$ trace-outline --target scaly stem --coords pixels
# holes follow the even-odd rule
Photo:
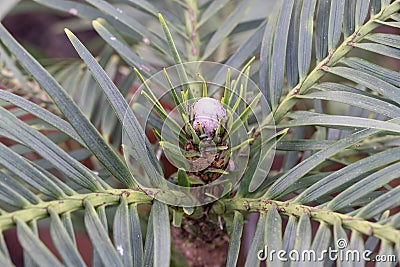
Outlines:
[[[400,231],[389,224],[384,225],[348,215],[335,212],[326,209],[308,206],[296,203],[261,199],[234,198],[217,201],[213,206],[213,211],[219,215],[235,211],[244,212],[255,212],[264,213],[271,209],[277,209],[281,214],[299,217],[305,213],[312,219],[318,221],[322,221],[332,225],[338,222],[348,229],[355,230],[363,234],[376,237],[396,243],[400,238]],[[49,217],[49,209],[59,214],[85,209],[85,204],[88,200],[94,207],[105,205],[115,205],[119,203],[122,196],[126,197],[128,203],[144,204],[145,203],[150,204],[154,196],[157,192],[146,191],[136,188],[133,189],[113,189],[102,192],[73,195],[63,199],[41,202],[35,205],[30,205],[23,208],[9,213],[3,212],[0,218],[0,228],[2,231],[14,227],[16,218],[26,222],[43,218]]]
[[[58,214],[84,209],[86,201],[88,201],[95,207],[103,205],[113,205],[118,204],[122,195],[125,195],[127,202],[140,204],[149,203],[154,199],[141,190],[142,189],[118,189],[106,190],[102,192],[82,194],[69,196],[68,198],[41,202],[35,205],[30,205],[18,210],[8,213],[3,213],[0,217],[0,229],[3,231],[15,226],[15,218],[21,219],[22,221],[27,222],[44,218],[49,216],[48,210],[51,209]]]
[[[308,215],[313,220],[326,222],[331,225],[339,222],[341,224],[346,228],[357,231],[363,234],[370,236],[372,235],[378,238],[390,241],[396,244],[400,238],[400,230],[395,228],[390,224],[385,224],[385,225],[365,220],[361,218],[355,217],[321,208],[311,207],[296,203],[277,201],[273,200],[257,199],[236,198],[232,199],[220,200],[214,211],[218,214],[235,211],[244,212],[257,212],[264,213],[271,209],[277,209],[279,213],[294,216],[299,218],[304,213]]]
[[[185,12],[185,17],[186,31],[190,41],[188,42],[187,43],[187,47],[188,61],[196,61],[200,58],[199,57],[200,42],[197,29],[198,21],[198,12],[197,1],[193,0],[186,0],[187,8],[187,12]]]

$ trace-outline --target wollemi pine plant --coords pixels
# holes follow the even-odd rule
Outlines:
[[[399,34],[400,0],[283,0],[272,4],[267,1],[197,1],[193,0],[175,1],[33,0],[39,6],[66,13],[84,26],[90,22],[102,47],[96,58],[71,30],[65,29],[66,35],[82,60],[58,60],[43,66],[1,25],[0,114],[0,265],[15,266],[15,252],[8,241],[8,230],[15,227],[18,241],[22,245],[25,265],[54,266],[188,266],[259,266],[262,259],[270,266],[286,266],[306,263],[321,266],[354,264],[342,257],[317,259],[327,249],[348,253],[371,251],[369,258],[360,258],[361,265],[385,255],[388,266],[398,264],[400,244],[399,186],[400,80],[395,67],[400,57]],[[83,230],[90,239],[93,250],[90,263],[79,247]],[[290,251],[315,251],[315,258],[288,257]],[[38,233],[41,226],[49,228],[52,244],[46,243]],[[267,251],[285,251],[287,262],[270,256]],[[264,10],[273,5],[271,14],[254,17],[254,10]]]

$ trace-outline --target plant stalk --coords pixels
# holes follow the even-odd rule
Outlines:
[[[369,236],[373,235],[381,239],[390,241],[396,244],[400,238],[400,230],[395,228],[390,224],[383,225],[376,222],[367,221],[363,219],[321,208],[315,207],[311,207],[304,205],[295,203],[263,199],[236,198],[232,199],[222,200],[218,202],[222,205],[216,205],[216,209],[214,209],[217,214],[225,213],[234,211],[245,212],[257,212],[264,213],[271,209],[277,209],[278,212],[285,215],[293,216],[300,218],[302,214],[306,214],[313,220],[327,223],[333,225],[338,222],[346,228],[357,231],[361,233]]]

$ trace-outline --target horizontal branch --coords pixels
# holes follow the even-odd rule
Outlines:
[[[27,206],[22,209],[7,213],[3,213],[0,217],[0,230],[3,231],[15,226],[15,221],[17,218],[25,222],[36,220],[50,216],[48,211],[50,209],[58,214],[84,209],[86,202],[90,202],[95,208],[102,205],[111,205],[118,204],[122,195],[125,195],[127,202],[141,204],[146,203],[150,203],[154,198],[148,195],[140,189],[137,188],[133,189],[118,189],[106,190],[101,192],[95,193],[79,194],[68,197],[69,198],[40,202],[39,204]]]
[[[302,214],[306,213],[312,220],[325,222],[332,225],[339,221],[344,227],[353,230],[355,230],[363,234],[370,236],[372,235],[378,238],[390,241],[390,242],[397,243],[400,238],[400,229],[395,228],[389,224],[383,225],[378,223],[365,220],[361,218],[351,216],[328,210],[295,203],[269,200],[259,199],[251,199],[240,198],[236,199],[219,200],[220,205],[215,206],[215,212],[219,213],[230,212],[234,210],[242,212],[258,212],[262,213],[266,212],[270,209],[276,209],[280,214],[291,215],[299,218]]]
[[[400,238],[400,229],[396,229],[390,224],[384,225],[374,222],[328,210],[295,203],[261,199],[237,198],[221,200],[215,203],[213,209],[216,213],[221,214],[234,211],[245,212],[258,212],[262,213],[266,212],[270,209],[276,209],[281,214],[294,216],[299,218],[304,213],[308,214],[312,220],[325,222],[331,225],[338,221],[346,228],[357,231],[363,234],[390,241],[396,243]],[[26,222],[49,217],[49,209],[59,214],[85,209],[85,203],[89,202],[95,207],[106,205],[114,205],[119,203],[122,195],[125,195],[126,199],[129,204],[133,203],[140,204],[151,203],[154,198],[154,192],[148,191],[145,192],[138,188],[134,189],[114,189],[96,193],[79,194],[68,197],[68,198],[42,202],[38,204],[28,206],[23,209],[7,213],[3,213],[0,217],[0,230],[2,231],[14,227],[16,218]]]

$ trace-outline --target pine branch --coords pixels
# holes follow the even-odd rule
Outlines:
[[[343,58],[354,48],[355,44],[359,43],[370,33],[381,25],[376,21],[384,21],[390,18],[394,14],[400,10],[400,0],[397,0],[384,8],[377,14],[371,17],[369,21],[360,27],[356,32],[344,39],[344,41],[334,50],[328,51],[328,56],[323,60],[302,80],[287,94],[282,102],[275,108],[274,117],[276,123],[280,122],[287,113],[297,102],[296,95],[299,94],[304,94],[318,82],[324,75],[329,68],[334,66],[339,60]]]
[[[300,218],[303,214],[307,214],[312,220],[323,222],[332,225],[339,223],[348,229],[357,231],[368,236],[374,236],[395,243],[400,239],[400,229],[397,229],[390,224],[383,225],[378,223],[365,220],[361,218],[348,215],[332,211],[326,209],[299,204],[288,201],[286,202],[273,200],[263,199],[235,198],[234,199],[218,201],[221,205],[214,205],[214,211],[218,214],[228,213],[233,211],[246,212],[253,212],[266,213],[268,210],[275,209],[282,215],[291,215]]]
[[[85,202],[90,202],[91,205],[95,207],[102,205],[114,205],[119,203],[123,195],[125,197],[128,204],[134,203],[136,204],[151,203],[153,198],[138,188],[133,189],[118,189],[106,190],[102,192],[82,194],[75,195],[60,199],[41,202],[35,205],[30,205],[18,210],[8,213],[2,213],[0,217],[0,229],[3,231],[10,228],[15,227],[16,219],[18,219],[24,222],[30,222],[30,221],[48,217],[50,216],[49,210],[51,209],[55,213],[60,215],[64,213],[85,209]]]

